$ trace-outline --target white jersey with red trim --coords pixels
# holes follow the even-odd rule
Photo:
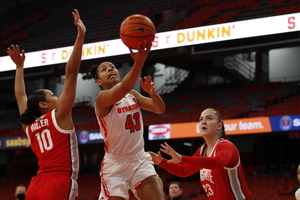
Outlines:
[[[98,123],[100,127],[100,132],[104,138],[105,144],[105,151],[110,154],[121,156],[128,155],[132,155],[138,153],[144,147],[143,128],[144,130],[142,115],[140,108],[134,95],[129,93],[114,105],[108,115],[102,118],[97,117]]]

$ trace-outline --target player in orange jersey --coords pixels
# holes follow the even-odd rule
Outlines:
[[[95,107],[95,111],[100,128],[100,131],[104,138],[105,144],[105,155],[101,164],[100,174],[101,178],[101,191],[99,200],[106,200],[110,199],[119,200],[129,199],[128,190],[129,188],[137,198],[143,200],[161,200],[165,199],[162,182],[157,175],[152,162],[151,157],[144,149],[144,143],[143,132],[144,128],[141,110],[142,109],[159,114],[165,113],[165,104],[161,98],[155,90],[154,84],[150,76],[146,76],[140,79],[140,83],[143,90],[149,94],[150,98],[143,96],[137,91],[132,89],[140,74],[142,68],[151,48],[151,45],[139,44],[139,50],[135,53],[130,49],[131,55],[134,61],[134,65],[124,78],[120,80],[119,70],[110,62],[104,62],[99,65],[93,66],[90,73],[102,90],[96,98]]]

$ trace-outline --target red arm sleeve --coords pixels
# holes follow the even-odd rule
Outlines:
[[[195,173],[200,170],[200,167],[196,165],[187,164],[179,163],[167,163],[167,159],[163,159],[160,165],[163,168],[170,173],[175,175],[179,177],[187,177]],[[199,157],[200,148],[194,155],[190,158],[196,157]]]
[[[222,141],[217,145],[215,149],[216,153],[215,157],[198,157],[192,156],[194,157],[188,156],[182,156],[182,163],[192,165],[198,166],[200,168],[214,169],[218,169],[226,167],[234,167],[239,161],[239,156],[237,148],[230,142],[226,141]]]

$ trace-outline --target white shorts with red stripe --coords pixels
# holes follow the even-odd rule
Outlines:
[[[106,153],[102,162],[100,171],[101,185],[101,190],[99,200],[106,200],[112,198],[121,197],[125,199],[129,199],[129,195],[128,190],[130,189],[137,198],[136,192],[141,183],[149,176],[157,175],[150,154],[142,150],[140,152],[134,155],[124,156],[117,156],[107,153]]]

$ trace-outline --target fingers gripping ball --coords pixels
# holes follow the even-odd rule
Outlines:
[[[128,47],[134,49],[138,49],[138,44],[140,41],[142,45],[146,39],[148,45],[149,44],[152,43],[154,39],[156,31],[155,27],[152,21],[147,17],[143,15],[139,14],[129,15],[126,19],[124,19],[120,27],[120,37],[123,43]]]

